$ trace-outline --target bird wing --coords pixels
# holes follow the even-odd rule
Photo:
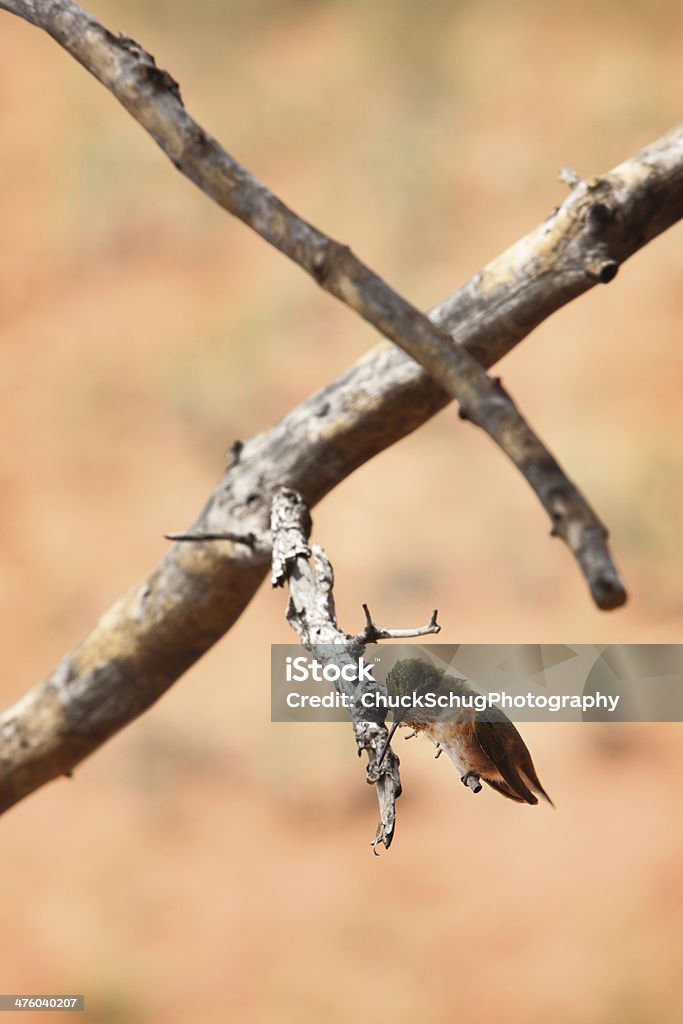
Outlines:
[[[520,773],[519,768],[534,786],[537,781],[530,755],[516,727],[499,709],[492,708],[475,716],[475,736],[484,754],[494,763],[499,774],[517,799],[528,804],[538,804],[537,798],[528,786]],[[493,787],[504,793],[503,788],[499,785]],[[537,788],[546,796],[539,783]],[[531,774],[527,771],[530,765]]]
[[[483,781],[490,787],[502,795],[518,803],[525,803],[525,801],[510,789],[510,787],[504,781],[491,779],[487,779],[482,776]]]

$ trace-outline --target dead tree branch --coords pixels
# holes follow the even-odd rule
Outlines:
[[[384,639],[395,639],[412,638],[437,633],[441,630],[437,623],[437,609],[433,612],[429,622],[425,625],[411,630],[397,629],[390,629],[377,626],[373,620],[367,604],[362,605],[366,621],[366,625],[363,631],[355,638],[363,644],[374,643]]]
[[[49,33],[65,49],[102,83],[149,133],[177,168],[223,208],[237,217],[312,276],[321,287],[350,307],[415,359],[460,406],[460,417],[481,427],[517,467],[537,495],[552,522],[552,534],[565,541],[586,578],[595,603],[604,610],[621,606],[627,596],[607,547],[607,529],[523,417],[498,378],[490,378],[482,365],[462,345],[455,345],[448,332],[401,297],[347,247],[329,237],[292,211],[219,145],[185,110],[177,82],[165,71],[157,67],[153,57],[128,36],[115,36],[73,0],[8,0],[2,6]],[[605,263],[599,270],[600,280],[608,281],[617,271],[614,262],[608,279]]]
[[[449,397],[414,361],[392,345],[380,344],[364,359],[294,409],[276,426],[236,447],[230,465],[187,533],[234,534],[237,542],[174,545],[148,577],[111,607],[82,642],[62,659],[56,670],[0,717],[0,811],[4,811],[47,782],[66,773],[149,707],[234,624],[258,588],[270,561],[269,525],[272,497],[282,482],[303,493],[310,507],[365,462],[418,427],[448,403]],[[599,282],[644,245],[683,217],[683,127],[682,123],[605,175],[578,183],[553,215],[493,261],[428,315],[458,340],[483,366],[490,367],[551,314]],[[38,17],[58,5],[41,0],[28,4],[0,0],[0,8]],[[246,536],[254,539],[251,547],[242,542]]]
[[[272,563],[272,585],[280,586],[288,585],[290,594],[287,611],[287,620],[299,637],[304,648],[317,655],[320,647],[341,646],[341,653],[334,658],[337,663],[354,662],[363,654],[367,643],[374,643],[381,639],[416,637],[440,632],[435,610],[428,625],[414,629],[388,630],[375,627],[366,605],[363,606],[367,622],[365,630],[355,637],[345,633],[338,627],[333,595],[334,577],[332,567],[323,548],[317,545],[309,547],[308,542],[312,527],[310,514],[303,496],[292,489],[282,488],[273,499],[271,525],[273,546]],[[401,793],[398,756],[387,745],[388,732],[384,724],[361,717],[356,709],[353,714],[353,728],[359,755],[365,750],[368,756],[367,781],[376,786],[380,815],[377,831],[372,843],[373,851],[380,843],[388,849],[394,836],[396,816],[395,803]],[[340,675],[336,688],[353,701],[359,696],[358,685],[345,679]]]

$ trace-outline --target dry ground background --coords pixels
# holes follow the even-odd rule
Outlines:
[[[263,590],[235,629],[147,715],[65,780],[34,795],[0,822],[1,992],[86,992],[89,1022],[288,1024],[301,1021],[541,1024],[678,1024],[682,1019],[681,726],[536,726],[523,729],[558,811],[514,807],[489,792],[474,800],[424,743],[400,744],[405,787],[395,846],[378,860],[368,850],[377,815],[346,728],[269,723],[268,644],[289,641],[281,595]],[[47,38],[4,13],[0,17],[0,314],[2,325],[0,432],[2,703],[8,705],[48,672],[121,592],[144,575],[164,551],[163,531],[185,527],[219,476],[229,443],[265,427],[375,343],[372,332],[183,180],[105,91]],[[110,28],[138,37],[179,80],[189,109],[241,160],[297,210],[345,241],[418,305],[431,306],[546,215],[564,194],[556,169],[565,162],[587,175],[607,169],[679,120],[681,16],[678,3],[359,2],[97,0],[92,7]],[[504,382],[607,521],[632,598],[626,609],[606,615],[593,610],[567,552],[547,537],[547,525],[529,492],[488,441],[447,412],[357,473],[318,508],[314,523],[337,568],[340,619],[348,630],[360,625],[363,600],[389,625],[415,624],[438,604],[445,642],[678,642],[682,610],[681,227],[637,255],[616,278],[555,316],[503,362]]]

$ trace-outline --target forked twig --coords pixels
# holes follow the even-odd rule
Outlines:
[[[308,506],[300,493],[284,487],[274,497],[272,506],[273,586],[289,586],[287,619],[305,648],[320,657],[320,647],[342,645],[350,660],[360,658],[367,644],[382,639],[408,638],[439,632],[435,611],[428,625],[410,629],[392,630],[376,628],[365,603],[366,629],[355,637],[345,633],[338,626],[333,596],[334,576],[331,564],[322,547],[308,544],[312,524]],[[365,750],[368,756],[366,771],[367,781],[375,785],[380,809],[380,819],[372,845],[374,852],[379,844],[388,849],[394,836],[396,817],[395,803],[401,793],[399,759],[389,745],[389,735],[383,722],[367,720],[356,708],[352,716],[354,733],[359,755]],[[352,699],[356,694],[354,687],[339,674],[335,684],[340,693],[348,694]],[[337,661],[344,659],[344,654],[335,656]]]

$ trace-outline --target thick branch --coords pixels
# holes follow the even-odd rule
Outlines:
[[[259,586],[270,560],[269,523],[271,499],[281,482],[304,493],[310,508],[356,468],[418,427],[448,403],[448,397],[414,361],[395,348],[382,343],[351,369],[296,408],[271,430],[234,446],[231,464],[188,532],[254,535],[253,549],[236,544],[176,544],[146,580],[118,601],[46,680],[0,716],[0,812],[7,809],[39,787],[71,769],[149,707],[233,625]],[[451,333],[485,366],[492,366],[549,315],[597,283],[593,268],[611,260],[622,262],[683,216],[683,123],[601,178],[579,183],[550,218],[497,258],[429,315]],[[595,207],[609,210],[609,217],[593,212]]]
[[[482,365],[461,346],[455,346],[448,333],[396,293],[346,246],[325,235],[287,207],[243,167],[185,111],[177,82],[157,65],[151,55],[127,36],[114,36],[73,0],[10,0],[5,7],[46,31],[99,80],[151,135],[177,168],[227,211],[241,219],[267,241],[307,271],[319,285],[350,307],[415,359],[446,392],[460,404],[460,416],[480,426],[515,464],[537,495],[551,520],[553,535],[564,539],[586,578],[595,603],[606,610],[624,604],[627,596],[607,548],[607,529],[523,417],[499,381],[489,377]],[[598,276],[603,281],[613,278],[617,265],[610,261],[610,277],[602,264]]]

